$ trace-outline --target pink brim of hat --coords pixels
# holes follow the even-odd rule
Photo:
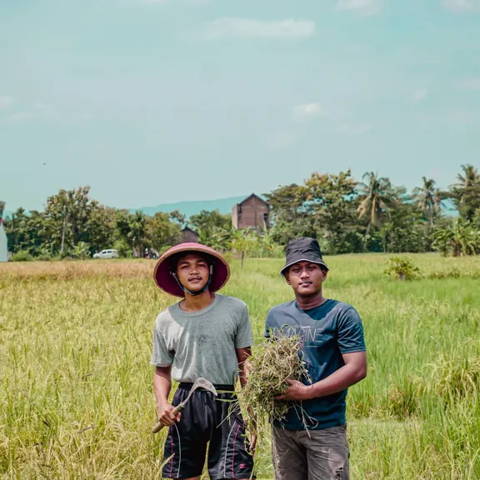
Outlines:
[[[209,291],[214,292],[222,288],[228,280],[230,273],[229,267],[222,255],[210,247],[196,242],[185,242],[172,247],[162,254],[156,264],[154,271],[154,280],[158,287],[170,294],[179,297],[184,297],[184,292],[180,287],[171,272],[174,271],[176,265],[174,264],[175,256],[182,253],[199,253],[207,255],[212,260],[213,270]]]

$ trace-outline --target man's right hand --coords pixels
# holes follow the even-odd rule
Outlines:
[[[170,426],[174,424],[180,420],[181,416],[181,412],[177,411],[174,406],[170,404],[166,404],[166,405],[162,407],[158,407],[157,410],[158,419],[161,424],[165,426]]]

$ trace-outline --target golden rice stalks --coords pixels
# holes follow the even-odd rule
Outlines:
[[[287,379],[299,380],[308,375],[303,362],[299,357],[300,339],[296,336],[290,337],[282,336],[256,346],[253,355],[249,358],[248,377],[247,385],[239,392],[239,400],[250,429],[257,424],[282,419],[286,414],[291,402],[274,400],[274,397],[284,392],[288,386]]]

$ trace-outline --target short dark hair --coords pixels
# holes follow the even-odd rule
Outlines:
[[[185,256],[193,254],[198,256],[202,258],[207,262],[209,266],[213,264],[213,261],[211,256],[202,252],[200,252],[192,250],[193,251],[189,251],[179,252],[179,253],[172,256],[171,259],[170,267],[171,271],[175,272],[178,266],[179,261]]]

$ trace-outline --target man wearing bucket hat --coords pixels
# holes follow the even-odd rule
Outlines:
[[[153,350],[151,363],[155,366],[154,383],[158,419],[162,425],[169,427],[164,450],[164,457],[167,461],[163,468],[163,478],[199,479],[207,456],[210,479],[248,479],[252,476],[253,462],[245,436],[245,426],[240,413],[234,392],[235,379],[239,373],[241,384],[245,383],[244,363],[250,354],[252,335],[246,304],[241,300],[216,293],[229,279],[229,266],[223,257],[213,249],[198,243],[182,243],[169,249],[159,258],[154,271],[154,280],[161,289],[174,296],[181,297],[181,301],[161,312],[156,319],[153,337]],[[202,377],[212,382],[218,395],[204,389],[192,389],[193,382]],[[180,383],[171,404],[168,399],[171,387],[172,379]],[[181,413],[174,408],[189,397]]]
[[[345,415],[347,388],[366,376],[366,353],[361,319],[353,307],[340,301],[324,298],[322,292],[322,285],[327,276],[329,269],[323,259],[317,240],[305,237],[289,241],[286,251],[286,263],[280,272],[295,293],[295,300],[271,308],[266,320],[265,336],[270,339],[280,335],[298,335],[301,339],[301,355],[309,375],[303,382],[289,380],[289,388],[276,399],[292,401],[292,405],[284,420],[273,425],[272,435],[274,464],[276,480],[295,480],[316,479],[323,480],[348,479],[348,446],[346,438],[346,420]]]

